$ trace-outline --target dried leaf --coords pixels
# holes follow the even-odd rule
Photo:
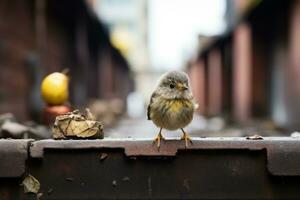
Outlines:
[[[86,108],[86,115],[88,120],[96,120],[96,118],[91,112],[89,108]]]
[[[40,188],[40,184],[38,180],[32,176],[30,175],[28,175],[23,181],[21,185],[25,186],[24,187],[24,192],[27,193],[33,193],[37,194],[38,193]]]
[[[259,135],[255,134],[256,135],[248,136],[247,135],[246,139],[251,140],[263,140],[263,137]]]
[[[67,137],[89,138],[103,138],[103,125],[98,121],[91,120],[94,118],[91,112],[87,108],[86,115],[80,113],[77,109],[72,112],[67,113],[63,115],[57,116],[53,127],[53,137],[57,139],[63,139]]]

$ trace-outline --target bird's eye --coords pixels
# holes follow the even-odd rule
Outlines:
[[[170,86],[171,89],[175,88],[175,85],[171,83]]]

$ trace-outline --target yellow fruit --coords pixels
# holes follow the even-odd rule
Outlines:
[[[41,91],[42,97],[48,104],[53,105],[60,105],[64,103],[64,102],[68,100],[69,93],[68,90],[68,84],[69,80],[68,76],[62,73],[56,72],[45,77],[42,82],[41,87]]]

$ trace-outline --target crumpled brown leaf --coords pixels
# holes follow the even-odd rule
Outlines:
[[[34,177],[31,175],[29,175],[25,177],[21,185],[25,186],[24,187],[24,193],[33,193],[37,194],[39,192],[40,188],[40,184],[38,180]]]
[[[99,121],[95,121],[95,119],[91,112],[87,108],[86,110],[86,114],[83,114],[78,111],[80,110],[75,110],[72,112],[57,116],[52,131],[53,129],[53,138],[58,139],[63,139],[69,137],[74,138],[103,138],[103,126]]]

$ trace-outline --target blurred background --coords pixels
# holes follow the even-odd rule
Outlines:
[[[300,1],[264,0],[202,0],[72,0],[0,0],[0,127],[7,119],[15,121],[25,126],[38,126],[42,121],[43,111],[46,105],[41,98],[40,87],[43,78],[48,74],[68,68],[70,80],[70,104],[73,109],[83,109],[88,107],[105,126],[105,134],[109,137],[152,137],[159,131],[150,121],[146,120],[146,108],[157,80],[163,73],[172,70],[183,70],[189,74],[194,95],[199,106],[193,122],[186,129],[194,136],[241,136],[257,134],[264,135],[286,135],[300,128]],[[180,133],[174,133],[179,137]]]

